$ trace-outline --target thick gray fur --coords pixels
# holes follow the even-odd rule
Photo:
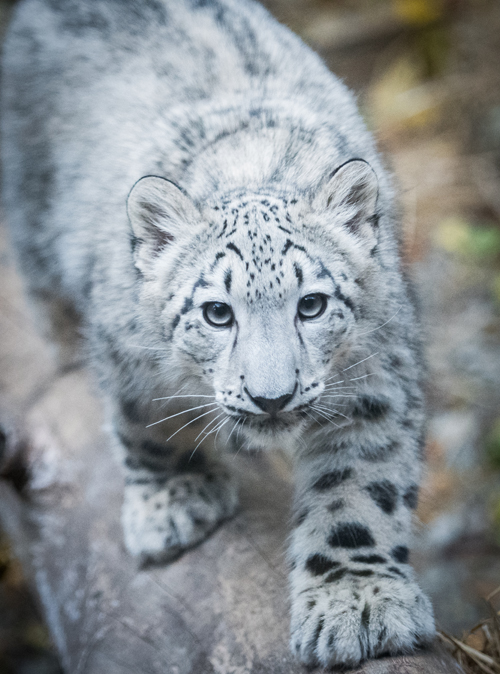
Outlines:
[[[392,185],[348,90],[302,42],[251,0],[23,0],[16,8],[4,51],[2,113],[3,204],[30,293],[56,323],[71,308],[80,315],[92,363],[100,380],[114,442],[124,458],[126,479],[123,519],[126,547],[142,560],[166,560],[199,541],[237,509],[237,496],[221,448],[284,446],[294,459],[297,485],[291,549],[292,648],[306,664],[351,665],[382,653],[408,652],[434,637],[432,608],[416,583],[407,555],[421,469],[423,413],[419,340],[411,297],[399,261]],[[219,328],[207,322],[214,301],[231,319]],[[325,310],[313,318],[298,312],[301,298],[312,295],[308,302]]]

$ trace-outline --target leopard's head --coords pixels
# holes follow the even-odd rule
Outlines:
[[[315,194],[291,194],[272,189],[217,196],[208,204],[196,206],[181,189],[164,178],[144,177],[134,186],[128,201],[129,216],[135,233],[135,263],[143,278],[143,297],[153,306],[156,325],[152,325],[167,347],[165,372],[175,372],[177,379],[194,378],[201,392],[212,391],[220,410],[236,423],[252,443],[267,447],[299,434],[304,427],[321,416],[341,425],[346,422],[334,404],[342,389],[325,396],[325,386],[335,381],[336,372],[357,344],[357,334],[368,304],[376,298],[377,180],[372,168],[362,160],[351,160],[327,176]]]

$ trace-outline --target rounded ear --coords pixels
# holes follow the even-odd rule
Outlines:
[[[378,180],[376,174],[368,163],[361,159],[353,159],[338,167],[323,184],[313,200],[313,209],[319,211],[330,211],[335,212],[337,220],[352,233],[362,237],[366,236],[373,238],[377,224],[376,209],[378,194]]]
[[[136,265],[143,271],[159,252],[201,219],[200,213],[191,200],[183,190],[170,180],[155,176],[145,176],[137,181],[132,188],[127,199],[127,213],[135,236],[134,249]]]
[[[145,176],[138,180],[131,189],[127,199],[127,211],[135,236],[145,241],[152,239],[157,240],[160,245],[167,243],[173,239],[189,226],[192,221],[199,221],[201,215],[191,200],[183,190],[170,180],[155,176]]]

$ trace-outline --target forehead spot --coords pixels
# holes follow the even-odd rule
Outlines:
[[[302,285],[303,281],[303,273],[302,269],[298,263],[294,261],[294,272],[298,282],[299,287]]]
[[[226,245],[227,250],[228,249],[231,250],[236,253],[241,260],[244,261],[243,254],[242,256],[241,250],[233,243],[231,242]]]

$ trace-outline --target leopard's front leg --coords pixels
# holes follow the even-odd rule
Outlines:
[[[125,483],[122,516],[125,543],[129,552],[144,562],[163,562],[171,560],[187,549],[205,539],[219,523],[233,515],[237,507],[237,490],[229,471],[213,445],[214,434],[204,434],[204,427],[208,431],[219,428],[214,424],[222,416],[212,404],[188,405],[194,408],[194,415],[183,409],[162,414],[167,417],[164,422],[156,424],[151,420],[163,416],[129,397],[115,402],[112,425],[116,443],[124,459]],[[194,423],[199,416],[199,423]]]
[[[417,584],[408,560],[412,514],[417,502],[419,462],[411,446],[412,440],[403,438],[383,445],[371,455],[361,448],[338,447],[299,459],[297,468],[298,486],[294,527],[291,546],[292,648],[306,664],[355,666],[364,659],[387,653],[404,653],[431,642],[435,629],[431,604]]]

